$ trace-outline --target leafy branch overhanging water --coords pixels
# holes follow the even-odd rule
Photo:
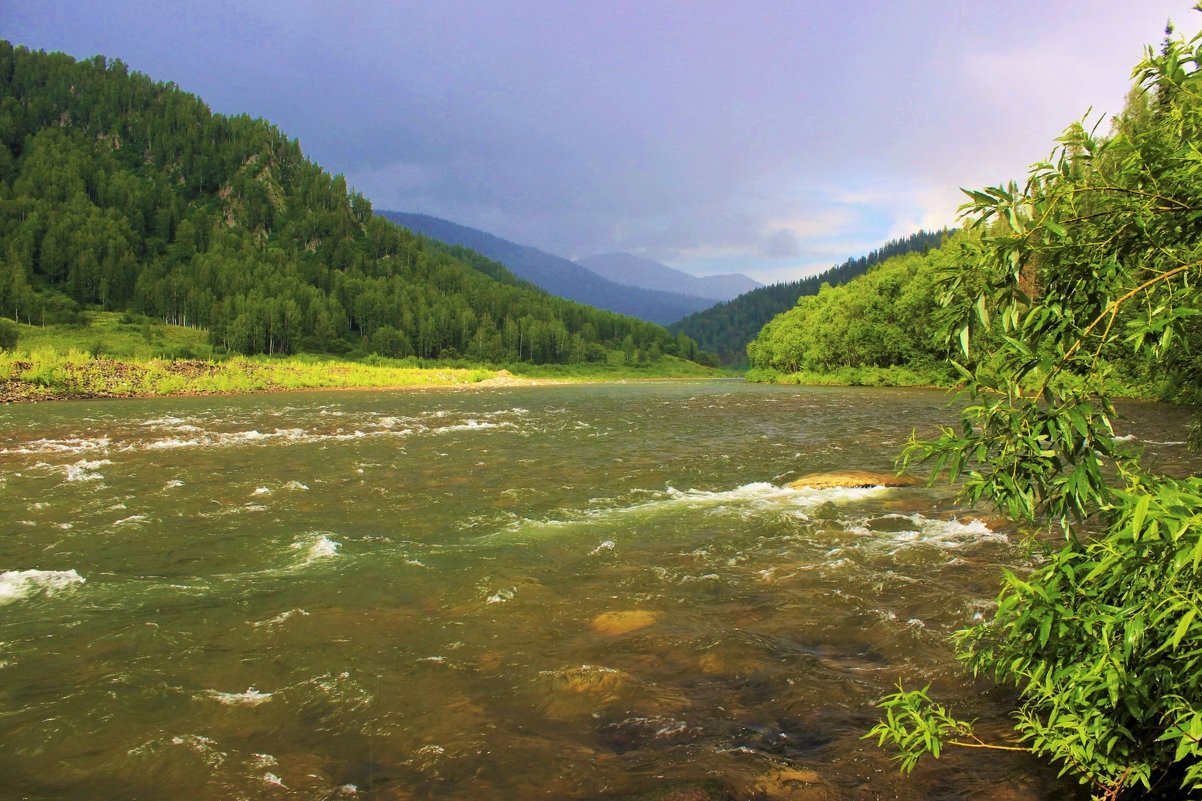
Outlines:
[[[1177,401],[1196,404],[1202,396],[1198,283],[1202,270],[1202,45],[1202,34],[1188,41],[1170,36],[1137,67],[1127,107],[1107,138],[1077,122],[1064,133],[1050,159],[1033,167],[1025,183],[971,191],[963,214],[981,234],[968,262],[942,276],[942,328],[964,356],[959,369],[969,398],[958,428],[945,428],[935,441],[911,441],[902,462],[928,461],[935,475],[963,481],[964,499],[992,501],[1018,521],[1063,532],[1064,544],[1026,579],[1007,573],[992,618],[954,635],[960,657],[972,672],[1015,687],[1014,741],[988,744],[923,690],[900,690],[879,702],[886,716],[867,736],[897,748],[901,769],[910,772],[925,753],[938,757],[946,746],[1020,748],[1054,761],[1105,800],[1135,794],[1202,796],[1202,479],[1154,474],[1113,433],[1114,407],[1105,387],[1110,363],[1137,361],[1174,382]]]

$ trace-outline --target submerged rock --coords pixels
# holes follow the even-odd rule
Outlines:
[[[744,677],[762,674],[769,669],[769,665],[762,659],[750,654],[740,652],[734,649],[712,649],[706,651],[698,660],[697,665],[704,674],[711,675],[724,675],[734,677]]]
[[[591,719],[597,715],[599,710],[620,700],[630,682],[630,675],[616,669],[587,664],[548,672],[551,679],[548,696],[543,711],[548,718],[561,721],[575,721]]]
[[[629,633],[652,625],[660,618],[657,613],[644,610],[630,610],[609,612],[598,615],[591,622],[592,629],[598,633],[613,636]]]
[[[835,789],[825,783],[817,771],[791,768],[783,768],[772,772],[762,777],[755,785],[754,791],[757,796],[772,801],[834,801],[839,797]]]
[[[555,688],[578,693],[611,693],[619,689],[626,683],[627,675],[620,670],[590,665],[582,665],[578,667],[564,669],[554,673]]]
[[[843,488],[896,487],[912,486],[917,483],[913,478],[904,475],[858,470],[845,470],[843,471],[819,472],[806,475],[788,484],[788,488],[799,489],[807,488],[814,489]]]
[[[624,793],[618,796],[605,796],[605,798],[619,798],[623,801],[732,801],[735,797],[727,786],[719,780],[666,782],[656,787],[636,793]]]

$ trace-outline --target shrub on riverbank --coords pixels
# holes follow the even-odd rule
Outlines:
[[[746,372],[745,379],[751,382],[800,385],[805,386],[878,386],[901,387],[951,387],[955,382],[954,372],[936,367],[921,368],[909,366],[896,365],[888,367],[843,367],[827,371],[800,370],[795,372],[783,372],[762,368],[752,368]]]
[[[983,237],[961,269],[940,278],[944,331],[960,347],[967,404],[957,426],[945,428],[936,441],[912,441],[904,461],[930,460],[936,476],[963,481],[962,500],[992,502],[1018,521],[1064,536],[1061,547],[1046,546],[1044,563],[1030,576],[1007,575],[991,616],[955,635],[962,659],[974,673],[1012,686],[1017,693],[1014,741],[991,744],[921,690],[902,690],[882,700],[885,717],[869,735],[898,748],[903,771],[950,746],[1026,750],[1056,762],[1107,801],[1139,795],[1173,799],[1202,797],[1202,477],[1164,475],[1113,434],[1112,365],[1134,364],[1124,380],[1171,381],[1179,400],[1196,405],[1202,400],[1202,330],[1195,324],[1202,304],[1202,249],[1197,222],[1202,203],[1202,165],[1193,155],[1202,136],[1202,40],[1201,34],[1188,43],[1170,39],[1136,69],[1139,84],[1110,138],[1097,137],[1081,123],[1069,127],[1049,161],[1035,165],[1027,182],[971,192],[968,213]],[[1196,420],[1190,438],[1197,447],[1202,431]]]

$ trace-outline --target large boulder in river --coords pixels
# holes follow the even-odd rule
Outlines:
[[[655,623],[660,617],[658,613],[645,610],[632,610],[628,611],[616,611],[599,614],[592,620],[591,627],[595,632],[606,635],[616,636],[625,634],[645,628]]]
[[[812,473],[791,482],[786,486],[795,489],[861,488],[876,487],[900,487],[913,485],[917,482],[909,476],[860,470],[845,470],[839,471]]]

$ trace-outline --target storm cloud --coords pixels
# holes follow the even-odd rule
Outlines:
[[[333,172],[341,172],[379,208],[432,214],[569,257],[625,249],[698,274],[741,271],[765,281],[792,279],[872,249],[893,236],[954,223],[960,188],[1015,179],[1049,151],[1058,132],[1092,108],[1095,116],[1118,112],[1144,45],[1158,43],[1170,15],[1187,32],[1200,27],[1188,0],[1066,0],[1062,2],[653,2],[177,3],[10,0],[0,12],[5,36],[17,44],[84,57],[101,53],[202,96],[216,111],[264,116],[301,141],[308,155]]]

